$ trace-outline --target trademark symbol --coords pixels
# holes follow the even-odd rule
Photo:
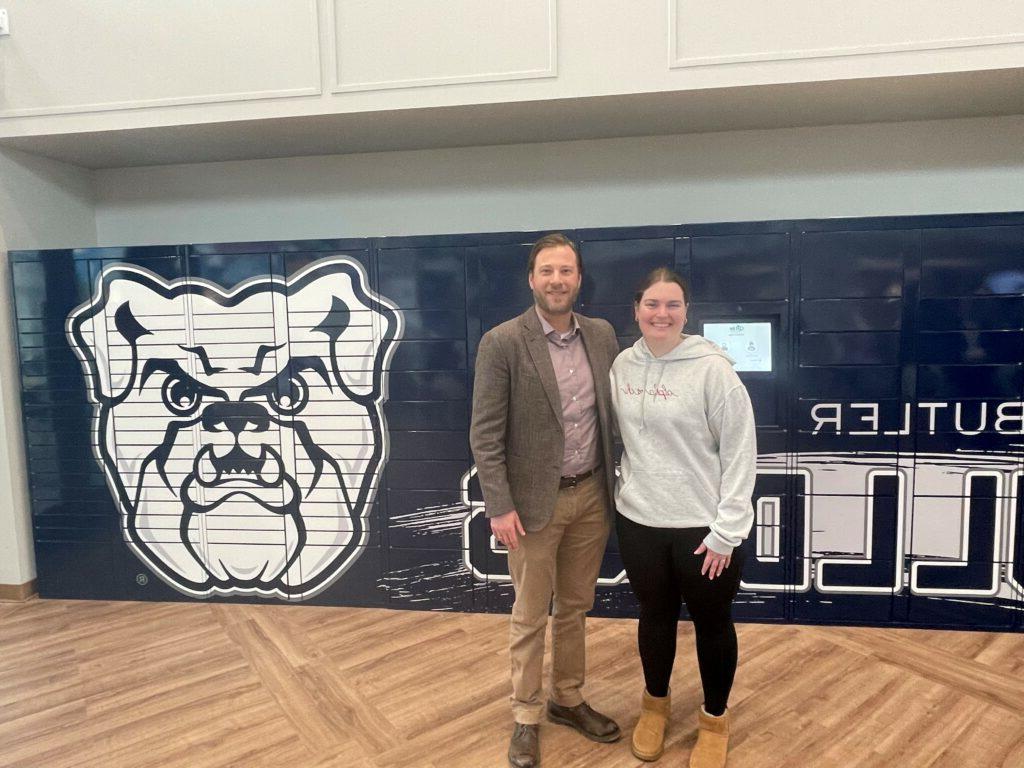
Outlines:
[[[147,585],[149,580],[147,575],[144,573],[139,573],[135,578],[136,583],[141,586]]]

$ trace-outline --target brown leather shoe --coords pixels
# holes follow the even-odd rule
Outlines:
[[[535,768],[540,765],[539,734],[539,724],[522,724],[517,722],[514,726],[508,753],[509,764],[515,768]]]
[[[614,720],[594,710],[585,702],[573,707],[564,707],[549,700],[547,708],[547,717],[552,722],[572,727],[593,741],[605,743],[616,742],[621,736],[621,732]]]

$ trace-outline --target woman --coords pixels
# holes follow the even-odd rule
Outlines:
[[[698,740],[690,759],[690,768],[720,768],[725,765],[729,731],[728,698],[736,668],[737,642],[730,609],[739,585],[742,554],[738,548],[753,523],[751,498],[756,472],[755,428],[750,400],[729,359],[718,347],[698,335],[683,335],[690,295],[684,279],[665,267],[648,274],[635,297],[635,316],[643,337],[617,357],[611,371],[613,405],[624,448],[616,493],[617,529],[621,555],[640,608],[638,639],[646,686],[632,742],[633,754],[648,762],[661,757],[670,706],[669,682],[674,661],[680,601],[684,600],[694,625],[704,704],[698,715]]]

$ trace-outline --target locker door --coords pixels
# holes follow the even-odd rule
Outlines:
[[[906,260],[917,243],[913,231],[865,229],[803,232],[798,243],[800,272],[797,395],[794,406],[796,465],[809,482],[809,555],[812,560],[813,589],[798,597],[794,614],[798,620],[850,623],[886,623],[893,619],[894,599],[903,591],[905,538],[908,524],[909,470],[898,426],[902,395],[901,340]]]
[[[1020,268],[1024,227],[959,226],[930,229],[922,231],[921,284],[915,344],[918,418],[914,429],[917,443],[911,557],[909,622],[927,625],[1011,628],[1017,620],[1020,592],[1013,587],[1018,503],[1013,494],[1019,489],[1022,368],[1024,357],[1024,274]]]
[[[771,372],[738,372],[751,397],[757,429],[758,476],[754,492],[755,522],[743,547],[745,554],[742,588],[734,604],[734,615],[740,619],[785,620],[793,593],[807,588],[807,559],[801,543],[805,537],[804,478],[794,471],[787,418],[792,360],[789,344],[792,323],[791,308],[790,232],[767,227],[717,225],[684,229],[691,236],[689,268],[692,295],[687,332],[700,334],[706,323],[762,322],[770,328],[772,368]],[[748,350],[725,349],[734,359],[741,359]]]

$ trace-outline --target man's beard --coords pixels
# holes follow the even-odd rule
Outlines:
[[[542,311],[548,315],[561,315],[570,313],[578,296],[579,288],[575,290],[570,290],[558,298],[568,298],[568,302],[562,307],[560,304],[558,308],[553,307],[549,302],[547,293],[534,290],[533,294],[537,305]]]

